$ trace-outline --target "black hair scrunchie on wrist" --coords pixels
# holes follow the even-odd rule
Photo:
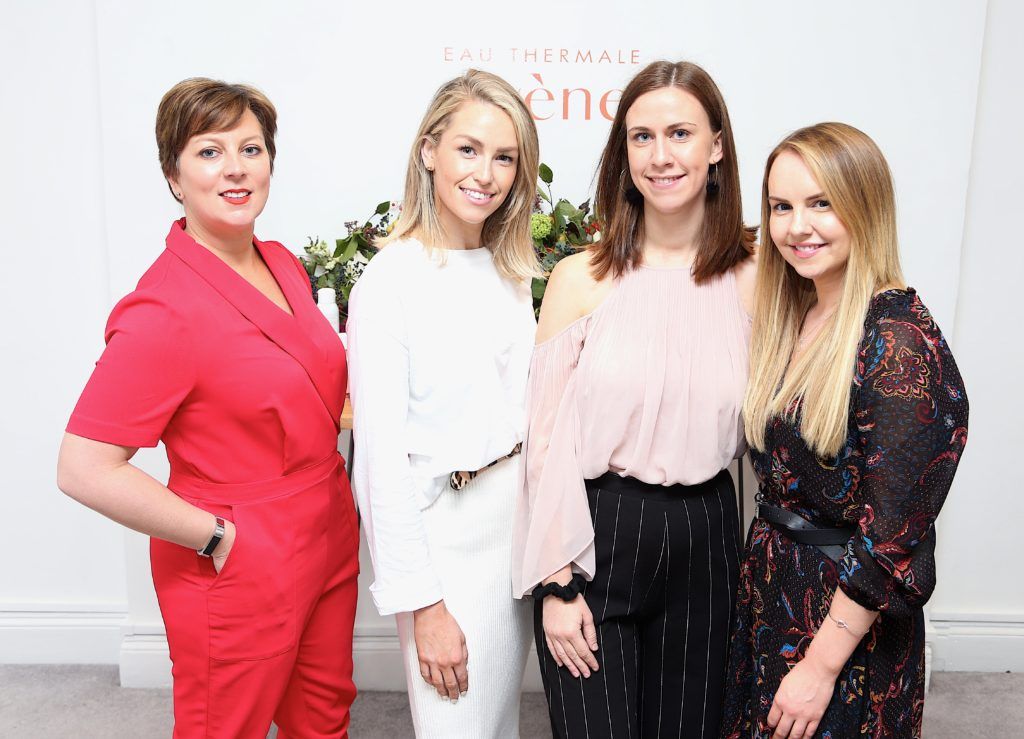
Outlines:
[[[568,584],[563,586],[555,582],[536,586],[532,592],[532,596],[535,601],[540,601],[550,595],[553,595],[566,602],[571,602],[579,595],[586,583],[585,579],[581,574],[575,573]]]

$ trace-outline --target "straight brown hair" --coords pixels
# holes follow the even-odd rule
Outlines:
[[[722,158],[717,165],[717,191],[705,192],[705,211],[698,237],[697,252],[692,270],[695,281],[699,283],[726,272],[752,254],[756,228],[744,227],[738,168],[734,139],[726,105],[720,91],[706,71],[698,65],[686,62],[654,61],[638,73],[624,89],[599,163],[595,199],[595,212],[602,225],[601,239],[591,247],[593,275],[598,281],[610,272],[616,277],[638,266],[643,258],[640,247],[643,237],[643,200],[639,197],[626,198],[627,191],[636,189],[629,173],[625,121],[628,110],[641,95],[663,88],[674,86],[694,95],[707,114],[713,132],[721,136]]]

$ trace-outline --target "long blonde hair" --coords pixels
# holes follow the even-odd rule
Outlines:
[[[762,240],[756,281],[749,382],[743,409],[747,440],[754,449],[764,450],[767,425],[776,416],[795,424],[799,412],[800,433],[807,444],[821,459],[834,458],[846,444],[851,387],[862,330],[870,299],[883,287],[905,284],[899,262],[894,190],[890,170],[878,146],[862,131],[843,123],[825,122],[797,130],[777,145],[767,160],[762,188],[761,227]],[[839,305],[803,354],[790,367],[802,321],[817,298],[813,282],[800,276],[782,257],[770,234],[769,174],[779,153],[791,150],[804,160],[852,240]]]
[[[482,243],[493,252],[496,266],[505,277],[518,280],[541,276],[530,234],[530,219],[536,192],[536,181],[539,163],[539,144],[535,124],[522,99],[511,85],[499,76],[484,71],[472,70],[443,84],[434,95],[422,120],[410,153],[401,215],[388,237],[379,241],[379,247],[417,233],[429,249],[444,243],[444,231],[436,209],[433,175],[424,164],[421,153],[424,142],[438,143],[452,116],[462,103],[472,100],[493,104],[508,115],[516,133],[519,150],[518,166],[512,190],[501,205],[483,224]]]

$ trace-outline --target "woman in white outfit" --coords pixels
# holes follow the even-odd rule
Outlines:
[[[494,74],[473,70],[441,86],[428,107],[411,151],[402,216],[352,292],[348,325],[351,392],[355,411],[355,451],[353,479],[374,568],[373,599],[381,614],[396,613],[413,718],[418,737],[517,737],[519,696],[531,634],[530,606],[512,598],[510,583],[511,523],[521,460],[518,454],[525,423],[525,389],[535,330],[529,278],[538,272],[529,230],[539,156],[536,128],[516,90]]]

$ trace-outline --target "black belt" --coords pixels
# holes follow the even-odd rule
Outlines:
[[[832,560],[838,562],[845,554],[847,543],[857,528],[852,525],[837,527],[816,524],[791,511],[779,507],[760,503],[757,508],[757,516],[780,530],[795,542],[815,546]]]

